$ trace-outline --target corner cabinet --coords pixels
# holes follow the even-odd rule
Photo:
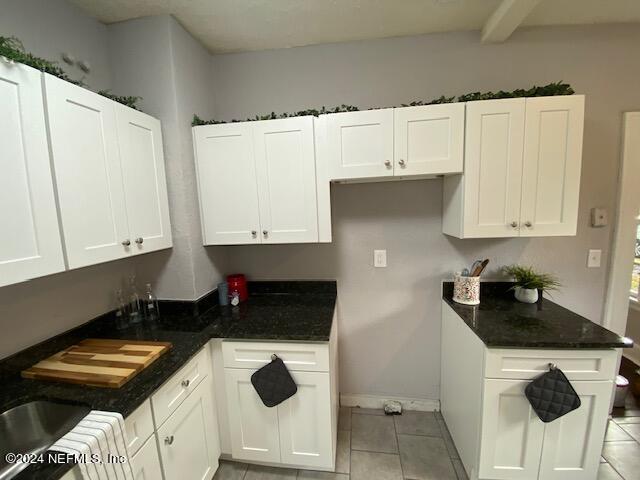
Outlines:
[[[336,463],[338,390],[337,383],[337,323],[335,319],[329,343],[232,342],[222,341],[222,355],[224,363],[224,380],[231,449],[231,455],[234,460],[264,463],[274,465],[333,471]],[[277,406],[269,408],[264,405],[251,383],[251,377],[256,370],[267,364],[274,353],[282,358],[298,388],[297,393]]]
[[[446,302],[442,302],[441,410],[469,478],[473,480],[596,480],[617,368],[617,352],[612,349],[591,350],[549,349],[487,348]],[[525,394],[525,388],[534,378],[547,371],[549,362],[554,364],[564,371],[580,398],[581,407],[550,423],[543,423],[533,410]],[[463,349],[465,356],[458,354]]]
[[[331,180],[353,180],[416,177],[425,177],[462,172],[463,160],[465,104],[461,103],[397,108],[330,114],[319,117],[326,123],[326,144]]]
[[[204,245],[295,243],[308,243],[331,241],[330,211],[328,190],[329,184],[325,171],[318,164],[315,147],[316,142],[315,117],[308,116],[285,119],[201,126],[193,127],[193,134]]]
[[[41,72],[26,66],[8,63],[0,59],[0,166],[2,173],[0,177],[0,221],[6,234],[0,235],[0,287],[38,277],[63,271],[65,266],[59,229],[45,122],[45,114],[41,84]]]
[[[471,102],[466,104],[465,159],[464,175],[445,177],[443,192],[443,233],[460,238],[482,238],[576,235],[581,166],[584,113],[584,95],[566,96],[508,99]]]
[[[132,255],[172,247],[160,123],[147,115],[128,108],[97,94],[49,75],[44,76],[50,138],[62,227],[69,268],[76,268],[118,259]]]

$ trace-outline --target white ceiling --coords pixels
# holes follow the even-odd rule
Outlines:
[[[213,53],[221,53],[293,47],[307,45],[450,31],[480,30],[488,18],[500,4],[502,0],[68,0],[104,23],[111,23],[149,15],[171,14]],[[522,22],[524,26],[640,22],[640,0],[542,0]]]

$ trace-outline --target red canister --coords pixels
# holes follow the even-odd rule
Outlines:
[[[244,274],[233,274],[227,276],[228,290],[230,298],[233,296],[234,292],[237,292],[240,301],[245,301],[248,297],[247,282]]]

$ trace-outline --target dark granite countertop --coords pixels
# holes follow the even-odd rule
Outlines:
[[[116,330],[112,314],[106,314],[83,325],[0,361],[0,412],[33,400],[48,400],[86,405],[93,409],[119,412],[126,418],[212,338],[224,338],[233,339],[325,342],[329,340],[336,298],[336,282],[249,282],[250,299],[236,307],[220,307],[215,302],[216,291],[209,299],[199,302],[161,302],[161,319],[154,324],[143,324],[123,330]],[[20,378],[20,371],[55,353],[85,338],[114,338],[163,341],[172,342],[173,348],[120,388],[112,389],[26,379]],[[58,479],[70,469],[71,465],[32,465],[15,478],[20,479]]]
[[[481,282],[480,306],[470,306],[459,304],[453,301],[453,282],[443,282],[443,299],[464,321],[475,334],[489,347],[575,349],[599,349],[631,347],[632,343],[627,339],[545,298],[541,302],[534,304],[526,304],[516,301],[510,288],[514,284],[507,282]]]

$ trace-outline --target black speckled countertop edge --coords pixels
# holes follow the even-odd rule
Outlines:
[[[494,348],[576,349],[594,349],[627,348],[633,345],[631,340],[620,336],[580,315],[565,308],[546,298],[542,298],[537,304],[524,304],[514,298],[512,288],[513,282],[481,282],[480,305],[474,306],[460,304],[453,301],[453,282],[445,281],[442,286],[442,298],[483,342],[487,347]]]

